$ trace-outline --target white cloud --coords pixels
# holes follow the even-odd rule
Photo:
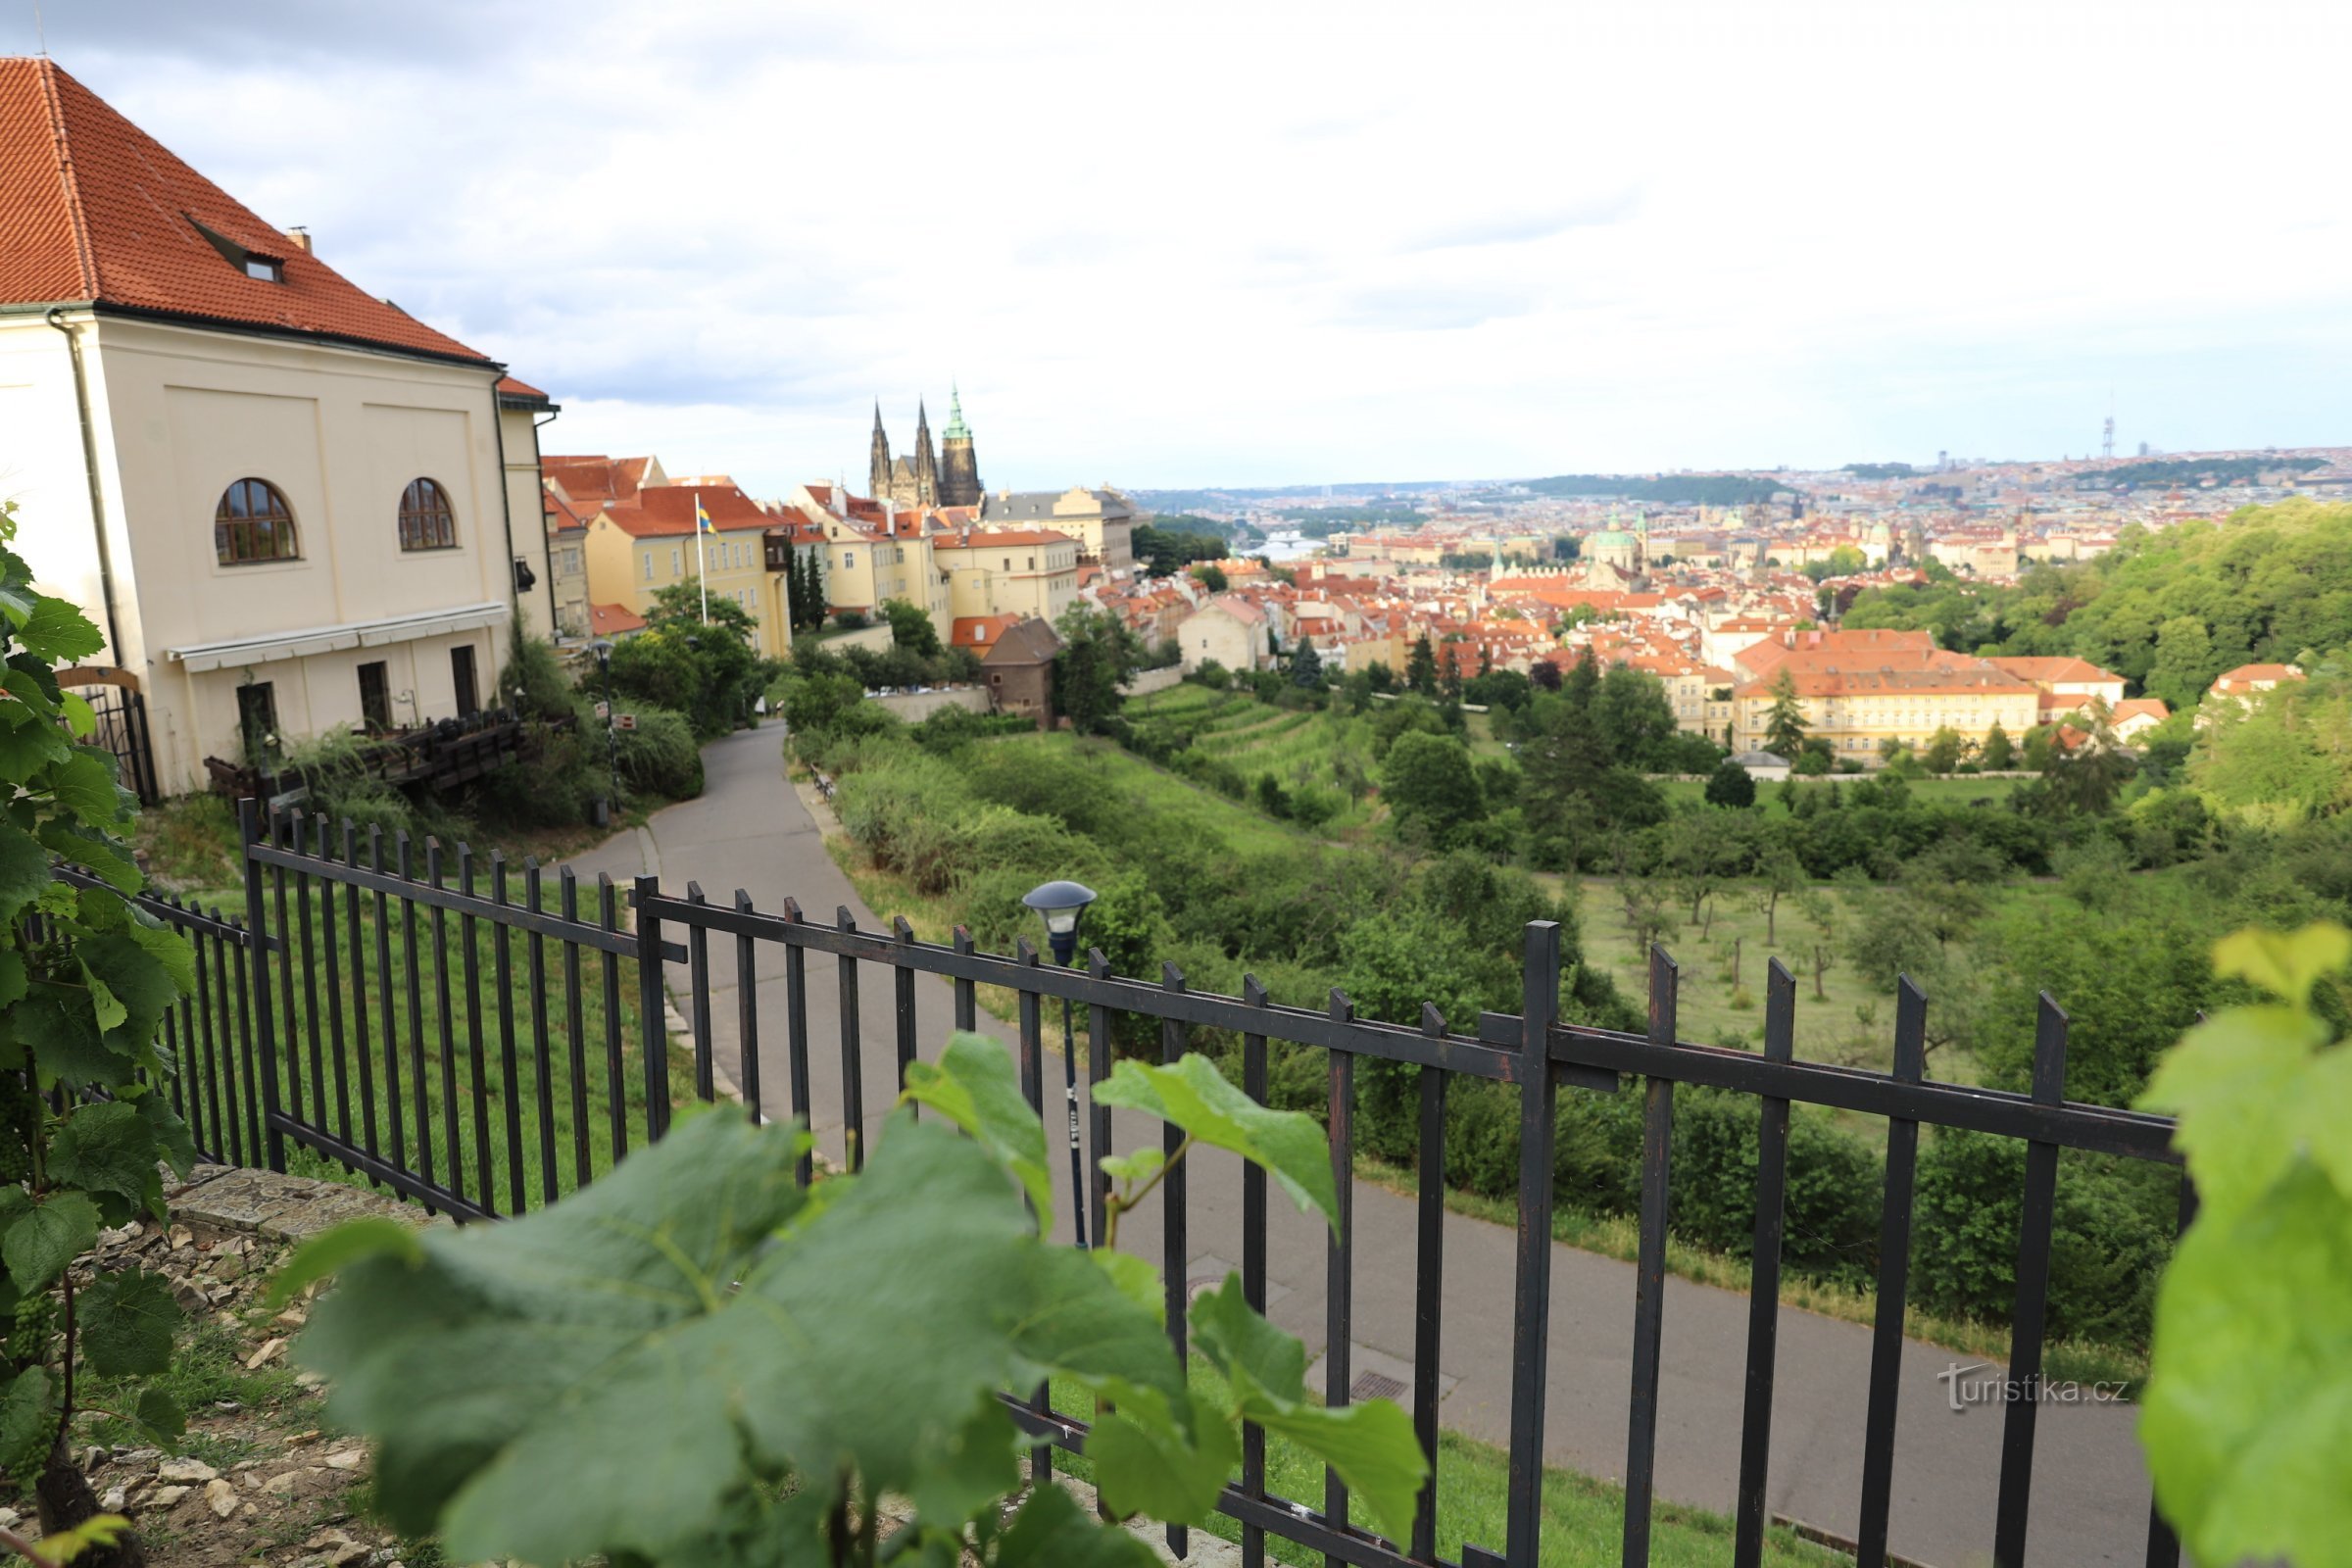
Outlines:
[[[2123,437],[2169,447],[2346,439],[2352,218],[2334,198],[2338,112],[2302,72],[2352,44],[2342,6],[1739,4],[1092,5],[618,4],[261,3],[191,27],[177,3],[96,0],[51,22],[51,47],[98,92],[274,220],[310,224],[325,257],[363,283],[503,359],[566,404],[557,447],[658,451],[678,470],[726,468],[763,490],[862,466],[873,396],[904,442],[922,395],[938,422],[956,375],[991,484],[1249,482],[1862,459],[2087,449],[2112,388]]]

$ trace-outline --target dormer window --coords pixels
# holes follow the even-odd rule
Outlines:
[[[254,250],[207,225],[192,215],[182,213],[189,224],[230,265],[252,279],[279,283],[284,282],[284,258],[275,254]]]

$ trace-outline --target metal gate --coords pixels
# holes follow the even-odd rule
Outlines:
[[[74,691],[91,706],[97,724],[87,743],[114,753],[119,761],[122,784],[135,791],[142,806],[157,805],[160,798],[146,710],[138,677],[126,670],[109,665],[81,665],[57,672],[60,687]]]

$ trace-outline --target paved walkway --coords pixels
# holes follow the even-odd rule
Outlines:
[[[742,732],[706,750],[709,791],[575,861],[582,873],[656,874],[672,894],[696,880],[715,903],[744,888],[763,911],[795,897],[812,921],[848,907],[860,929],[886,930],[831,859],[816,824],[782,772],[779,729]],[[1769,1508],[1850,1537],[1856,1527],[1870,1335],[1867,1328],[1786,1307],[1782,1313]],[[1988,1561],[2002,1424],[1997,1406],[1953,1411],[1937,1375],[1956,1359],[1941,1349],[1913,1343],[1904,1359],[1891,1531],[1891,1549],[1939,1568]],[[1657,1468],[1658,1495],[1727,1512],[1735,1504],[1748,1300],[1740,1295],[1670,1278],[1666,1295]],[[1552,1462],[1615,1479],[1624,1471],[1635,1273],[1630,1265],[1561,1246],[1555,1249],[1545,1452]],[[2030,1562],[2070,1567],[2142,1561],[2148,1491],[2129,1406],[2044,1405],[2039,1421]],[[1513,1235],[1498,1225],[1448,1214],[1445,1231],[1444,1424],[1500,1446],[1508,1436]],[[1355,1191],[1354,1367],[1408,1379],[1413,1340],[1414,1202],[1362,1182]],[[1275,1194],[1271,1204],[1269,1316],[1322,1354],[1326,1254],[1319,1229]],[[1213,1152],[1190,1158],[1187,1276],[1220,1275],[1241,1259],[1239,1162]],[[840,1149],[843,1068],[835,960],[816,954],[808,958],[811,1075],[820,1142]],[[889,972],[870,964],[858,980],[867,1122],[878,1122],[894,1099],[895,1008]],[[763,1098],[771,1115],[787,1107],[783,950],[762,943],[755,977]],[[732,942],[712,941],[712,1035],[720,1063],[737,1063],[739,1002]],[[918,1034],[927,1054],[945,1039],[954,1013],[946,981],[917,976]],[[1131,1220],[1132,1245],[1157,1258],[1160,1227],[1155,1204]],[[1156,1126],[1120,1117],[1113,1140],[1123,1150],[1157,1141]],[[1057,1214],[1068,1236],[1068,1170],[1056,1150]],[[1058,1092],[1058,1062],[1048,1062],[1050,1096]],[[684,999],[684,974],[672,972],[672,993]]]

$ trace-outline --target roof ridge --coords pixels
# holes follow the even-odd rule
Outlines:
[[[40,60],[34,69],[49,115],[60,181],[68,219],[74,240],[76,266],[79,271],[83,298],[95,299],[99,291],[95,257],[73,161],[62,98],[57,89],[58,69],[52,60]]]

